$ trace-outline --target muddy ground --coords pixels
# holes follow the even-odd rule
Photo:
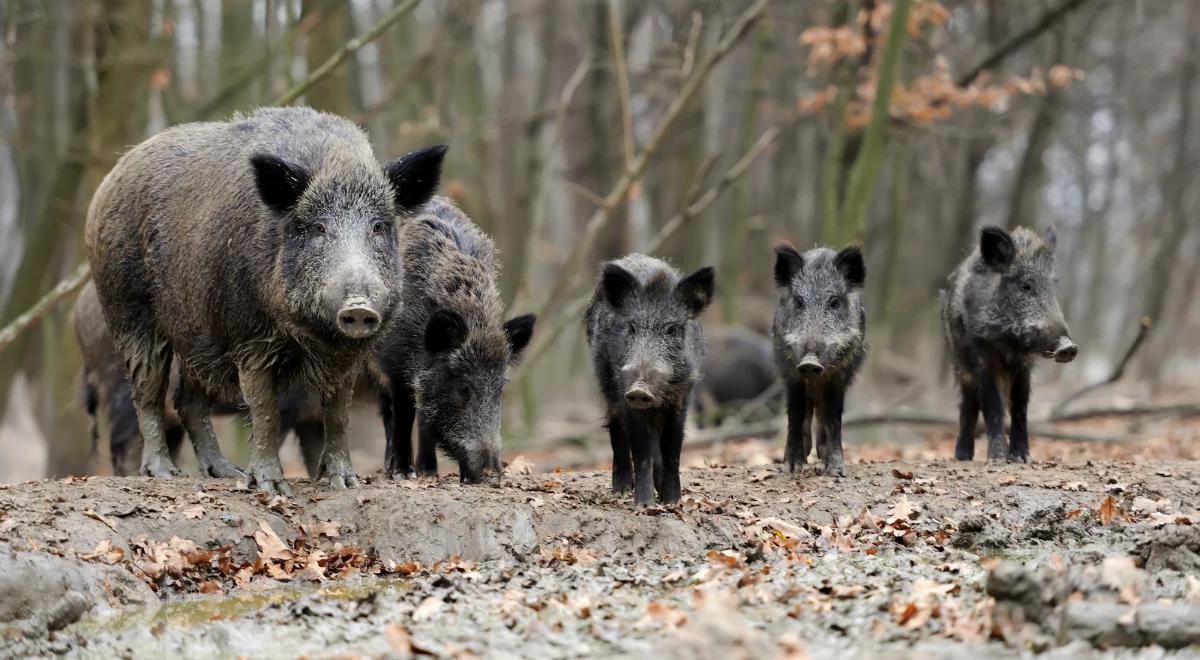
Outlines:
[[[294,498],[269,500],[230,481],[97,477],[0,485],[0,655],[329,657],[425,654],[452,656],[862,657],[1010,657],[1042,651],[1050,657],[1195,655],[1200,645],[1200,460],[1077,460],[997,467],[933,460],[851,463],[848,478],[828,478],[814,467],[794,476],[772,462],[777,447],[736,443],[724,449],[754,456],[726,466],[719,456],[690,456],[681,506],[635,512],[630,498],[611,495],[608,471],[541,472],[522,458],[512,462],[502,485],[461,486],[454,477],[396,482],[373,478],[360,491],[334,492],[301,480]]]

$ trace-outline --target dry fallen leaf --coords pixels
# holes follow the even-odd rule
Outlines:
[[[913,480],[914,476],[913,472],[904,472],[898,469],[893,468],[891,471],[892,476],[898,479],[905,480]]]
[[[1104,525],[1108,525],[1117,515],[1117,504],[1115,499],[1110,495],[1105,497],[1100,506],[1098,512],[1100,521]]]
[[[210,579],[201,583],[197,588],[200,594],[219,594],[224,592],[219,581],[214,579]]]
[[[106,539],[101,541],[92,552],[80,555],[80,559],[91,561],[98,560],[108,564],[114,564],[120,561],[124,558],[124,549],[120,547],[114,547],[110,541]]]
[[[523,455],[519,455],[509,462],[505,469],[506,474],[523,475],[529,475],[533,473],[535,469],[535,465],[523,456]]]
[[[84,511],[84,515],[100,522],[109,527],[112,531],[116,532],[116,526],[114,521],[89,508]]]
[[[339,537],[339,524],[332,522],[314,521],[316,522],[306,524],[302,523],[299,527],[304,534],[311,539],[315,539],[321,536],[331,538],[335,538]]]
[[[291,551],[265,521],[259,520],[259,531],[254,533],[254,537],[259,547],[260,553],[260,557],[265,561],[269,561],[277,559],[290,559],[294,556]]]
[[[186,508],[181,511],[182,515],[187,519],[199,519],[203,517],[205,513],[204,507],[197,503],[196,505]]]
[[[405,628],[398,623],[392,622],[385,628],[385,636],[391,649],[402,657],[408,657],[412,654],[413,650],[411,637]]]

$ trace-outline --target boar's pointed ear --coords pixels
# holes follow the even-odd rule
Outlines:
[[[424,341],[426,349],[430,352],[436,354],[457,349],[465,342],[467,335],[467,325],[465,320],[459,313],[449,310],[441,309],[433,313],[427,324]]]
[[[606,301],[614,308],[619,309],[630,294],[637,290],[639,283],[631,273],[615,263],[606,263],[602,270],[600,287]]]
[[[447,149],[447,145],[435,145],[413,151],[386,164],[384,168],[393,188],[397,210],[401,215],[412,215],[432,197],[439,185],[443,160]]]
[[[985,226],[980,232],[980,251],[984,263],[997,270],[1005,270],[1012,262],[1016,255],[1016,247],[1010,235],[1004,229],[994,226]]]
[[[507,336],[510,349],[510,360],[516,361],[531,340],[537,315],[529,314],[513,318],[504,323],[504,329]]]
[[[860,247],[856,245],[844,247],[836,256],[834,262],[837,269],[842,275],[851,289],[855,289],[863,287],[866,275],[864,258]]]
[[[676,285],[675,290],[692,317],[698,316],[712,301],[715,288],[715,273],[713,267],[703,267],[686,277]]]
[[[802,270],[804,263],[802,255],[793,247],[787,244],[780,244],[775,248],[776,258],[774,269],[774,276],[777,287],[788,287],[796,274]]]
[[[301,167],[290,164],[272,155],[259,153],[251,156],[250,161],[254,174],[256,187],[263,202],[278,214],[283,215],[294,209],[308,185],[310,177],[309,173]]]
[[[1056,249],[1057,241],[1057,234],[1055,229],[1052,225],[1044,232],[1044,243],[1050,250],[1052,252]]]

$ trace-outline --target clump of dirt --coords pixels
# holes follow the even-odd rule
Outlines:
[[[1086,644],[1104,644],[1104,637],[1044,629],[1077,590],[1086,602],[1121,605],[1122,598],[1200,600],[1184,573],[1196,550],[1185,522],[1200,523],[1200,494],[1194,462],[1001,466],[934,461],[851,464],[848,478],[786,473],[778,465],[712,466],[683,471],[684,498],[678,506],[635,511],[630,498],[611,495],[609,472],[534,473],[507,477],[500,485],[463,486],[452,478],[396,482],[371,478],[360,490],[333,492],[310,482],[298,482],[296,497],[268,499],[224,480],[93,478],[0,485],[0,583],[14,604],[0,621],[0,654],[162,655],[185,647],[200,655],[265,655],[285,646],[292,654],[512,654],[541,656],[647,654],[672,656],[875,655],[912,647],[953,656],[980,644],[997,653],[1077,639]],[[1140,563],[1137,587],[1113,586],[1112,556]],[[1176,535],[1185,550],[1170,551]],[[29,575],[55,576],[41,584]],[[1162,621],[1152,608],[1146,621]]]

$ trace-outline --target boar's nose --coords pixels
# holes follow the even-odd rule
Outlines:
[[[364,298],[349,298],[343,304],[337,315],[337,326],[340,332],[346,336],[355,339],[360,339],[372,336],[380,328],[380,316]]]
[[[1060,338],[1056,347],[1052,352],[1052,356],[1055,361],[1059,363],[1068,363],[1074,360],[1078,353],[1078,346],[1068,337],[1064,335]]]
[[[642,382],[637,382],[628,389],[625,394],[626,403],[632,408],[637,409],[644,409],[654,407],[658,402],[657,398],[646,384]]]
[[[796,368],[801,375],[807,377],[813,377],[821,375],[824,371],[824,367],[820,362],[815,355],[809,354],[803,357]]]

